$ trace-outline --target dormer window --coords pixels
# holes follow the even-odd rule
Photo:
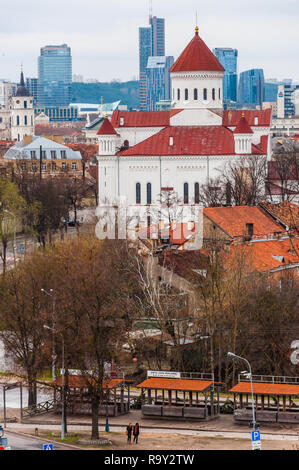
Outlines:
[[[174,143],[173,138],[171,135],[169,138],[169,145],[172,146],[173,146]]]
[[[120,117],[120,126],[124,126],[124,117]]]

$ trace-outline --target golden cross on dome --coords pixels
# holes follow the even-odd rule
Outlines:
[[[199,31],[198,23],[198,20],[197,11],[196,12],[196,24],[195,31],[197,35]]]

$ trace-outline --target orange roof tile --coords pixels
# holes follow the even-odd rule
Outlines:
[[[150,378],[136,386],[139,388],[158,389],[170,390],[187,391],[197,391],[199,392],[204,391],[212,385],[212,381],[185,379],[158,378]]]
[[[228,234],[232,237],[241,237],[246,235],[246,223],[253,223],[253,236],[267,236],[276,233],[283,233],[286,231],[269,216],[265,214],[261,208],[256,206],[236,206],[232,207],[210,207],[203,210],[204,215],[211,219],[214,222]]]
[[[253,382],[253,394],[270,395],[295,395],[293,396],[299,395],[299,385],[287,384],[283,384],[263,383]],[[229,391],[232,393],[251,393],[251,386],[250,382],[241,382],[236,385]]]
[[[68,386],[71,388],[85,388],[87,387],[86,380],[85,378],[81,376],[77,376],[69,375],[68,378]],[[116,387],[122,383],[124,381],[121,379],[111,379],[109,380],[103,380],[103,388],[106,388],[111,389]],[[62,379],[60,376],[54,383],[55,385],[60,386],[62,385]]]
[[[248,260],[248,267],[252,269],[252,271],[264,272],[274,270],[281,268],[290,267],[292,264],[297,269],[299,261],[299,238],[287,239],[278,240],[258,241],[247,244],[231,245],[230,251],[224,255],[229,258],[234,254],[239,253],[246,253],[246,257]],[[294,251],[291,250],[293,246]]]
[[[259,204],[266,211],[281,222],[290,228],[299,228],[299,205],[285,201],[277,204],[275,204],[265,201]]]

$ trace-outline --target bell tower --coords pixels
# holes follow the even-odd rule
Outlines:
[[[12,96],[10,100],[11,119],[10,123],[11,131],[11,139],[13,140],[22,141],[24,136],[34,136],[34,119],[33,98],[30,94],[27,87],[25,86],[23,70],[21,70],[20,84],[16,92],[15,96]]]

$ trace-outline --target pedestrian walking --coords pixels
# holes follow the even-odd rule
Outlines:
[[[130,422],[126,429],[127,438],[127,442],[130,443],[131,443],[132,431],[133,428],[131,423]]]
[[[139,429],[139,423],[136,423],[133,429],[133,433],[134,437],[133,442],[137,443],[136,444],[138,443]]]

